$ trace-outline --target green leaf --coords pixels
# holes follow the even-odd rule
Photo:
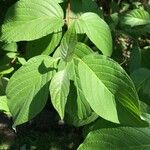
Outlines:
[[[18,61],[21,65],[24,65],[26,62],[25,58],[21,57],[17,57]]]
[[[138,101],[138,96],[132,81],[122,68],[115,62],[112,60],[104,56],[96,55],[88,55],[82,59],[76,58],[74,58],[75,74],[76,78],[77,76],[76,84],[75,84],[78,90],[84,95],[86,100],[87,100],[91,107],[98,115],[107,120],[117,123],[132,125],[143,124],[143,122],[140,117],[140,113]]]
[[[7,57],[13,60],[14,59],[17,57],[17,53],[12,52],[8,52],[6,55]]]
[[[19,0],[15,5],[10,8],[6,16],[5,22],[4,23],[2,27],[2,40],[6,40],[8,42],[27,41],[34,40],[40,38],[49,34],[59,29],[63,26],[64,23],[63,18],[63,11],[59,4],[56,2],[52,0]]]
[[[50,55],[55,49],[58,45],[61,39],[62,35],[62,31],[57,31],[53,33],[41,38],[34,41],[30,41],[27,43],[26,54],[27,58],[30,58],[34,56],[42,54],[46,55]]]
[[[121,150],[125,149],[126,150],[133,150],[138,149],[136,150],[141,150],[145,149],[146,150],[150,149],[150,144],[149,140],[150,136],[150,129],[148,128],[139,128],[123,127],[118,127],[120,128],[101,129],[94,131],[88,134],[88,135],[84,142],[79,146],[78,150],[98,150],[102,149],[107,150],[107,149],[116,150]]]
[[[142,25],[146,25],[150,23],[150,14],[146,11],[142,9],[135,9],[126,14],[121,22],[122,24],[129,25],[132,27]]]
[[[34,117],[42,110],[46,103],[48,96],[49,92],[48,91],[49,84],[54,72],[55,72],[55,64],[56,60],[55,59],[48,56],[40,55],[41,56],[34,57],[31,59],[24,65],[18,70],[16,71],[10,79],[6,90],[6,94],[8,99],[8,104],[9,108],[14,120],[14,126],[21,124],[28,121]]]
[[[5,113],[10,114],[9,111],[9,109],[7,103],[7,97],[5,96],[0,96],[0,112],[4,112]]]
[[[86,13],[85,13],[79,17],[79,18],[75,20],[76,32],[79,33],[86,33],[90,40],[96,45],[98,49],[102,51],[103,54],[107,56],[111,56],[112,52],[112,42],[111,33],[109,28],[105,21],[101,19],[98,15],[90,12]]]
[[[60,48],[61,50],[61,58],[67,61],[69,61],[72,57],[73,56],[75,47],[77,43],[77,34],[76,34],[74,26],[72,25],[66,32],[61,42]]]
[[[50,89],[51,100],[54,107],[56,109],[60,116],[63,121],[64,118],[65,108],[67,100],[67,99],[69,92],[70,83],[66,70],[62,70],[62,71],[57,72],[52,79],[50,84],[50,88],[49,91]]]

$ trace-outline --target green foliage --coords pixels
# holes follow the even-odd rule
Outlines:
[[[32,119],[41,112],[47,102],[51,103],[59,115],[60,119],[76,127],[83,126],[87,127],[86,133],[88,135],[84,142],[78,149],[123,149],[149,149],[150,145],[149,138],[150,134],[149,130],[150,116],[150,69],[149,57],[150,41],[150,15],[149,7],[144,2],[128,1],[117,1],[71,0],[20,0],[9,8],[4,20],[1,24],[0,49],[0,111],[7,113],[10,111],[14,122],[14,126],[22,124]]]
[[[136,149],[140,150],[144,149],[148,150],[150,147],[149,139],[150,137],[150,129],[148,128],[140,128],[122,127],[117,127],[119,128],[115,128],[103,129],[97,130],[90,133],[89,134],[83,143],[83,145],[82,143],[78,149],[79,150],[92,150],[92,149],[96,150],[103,149],[120,150],[125,149],[132,150]]]

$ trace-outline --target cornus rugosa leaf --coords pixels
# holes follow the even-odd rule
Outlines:
[[[6,16],[5,22],[4,23],[2,27],[2,39],[7,41],[8,42],[27,41],[34,40],[40,38],[49,34],[59,29],[63,26],[64,22],[63,20],[64,14],[62,9],[58,3],[53,0],[19,0],[15,5],[10,8]]]
[[[41,56],[34,57],[31,59],[17,71],[14,74],[10,79],[6,90],[6,94],[8,99],[8,105],[11,113],[13,117],[14,123],[15,126],[23,123],[26,122],[34,117],[42,110],[46,103],[49,94],[48,90],[49,84],[54,72],[55,72],[55,64],[56,60],[55,59],[48,56],[40,55]]]
[[[112,42],[111,33],[109,27],[104,20],[101,19],[98,15],[94,13],[89,12],[87,13],[82,14],[79,18],[75,19],[76,32],[79,33],[86,33],[89,38],[101,51],[104,55],[109,56],[112,54]]]
[[[64,118],[65,108],[67,100],[68,95],[69,93],[70,83],[69,78],[67,74],[66,70],[62,70],[62,71],[57,72],[52,79],[52,82],[51,80],[49,91],[50,89],[51,100],[54,107],[56,109],[60,116],[63,121]]]
[[[79,90],[88,102],[93,110],[100,116],[107,120],[117,123],[132,125],[136,125],[137,123],[142,124],[143,121],[140,118],[140,113],[138,101],[138,97],[134,86],[133,83],[129,77],[121,67],[115,62],[103,56],[97,55],[90,55],[83,57],[83,59],[75,58],[74,59],[74,78],[76,78],[75,83],[77,89],[77,91],[79,87]]]
[[[148,128],[140,128],[122,127],[117,127],[119,128],[116,128],[100,129],[89,133],[87,137],[83,143],[79,146],[78,150],[98,150],[102,149],[105,150],[109,149],[114,150],[136,150],[134,149],[141,150],[149,150],[150,148],[150,140],[149,142],[150,136],[150,129]]]

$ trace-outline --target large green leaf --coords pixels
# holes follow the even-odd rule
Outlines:
[[[52,0],[19,0],[15,5],[10,8],[6,16],[5,22],[4,23],[2,27],[2,40],[5,40],[9,42],[22,41],[28,41],[37,39],[47,35],[59,29],[63,26],[64,23],[63,18],[63,11],[57,2],[56,2]]]
[[[90,55],[83,57],[83,59],[75,58],[74,59],[75,73],[76,79],[75,83],[77,90],[79,90],[88,102],[93,110],[104,119],[117,123],[119,123],[131,125],[142,124],[143,121],[140,118],[140,113],[138,101],[138,97],[134,86],[132,81],[122,68],[115,62],[112,60],[104,56],[98,55]]]
[[[132,27],[141,25],[145,25],[150,24],[150,14],[146,11],[142,9],[135,9],[131,11],[124,16],[123,20],[121,20],[121,23],[126,25],[130,25]]]
[[[79,146],[78,150],[101,150],[99,149],[105,150],[109,150],[107,149],[114,150],[136,150],[134,149],[141,150],[149,150],[150,148],[150,129],[148,128],[140,128],[122,127],[118,127],[118,128],[100,129],[92,132],[88,134],[88,135],[84,142]]]
[[[63,121],[65,111],[66,101],[67,103],[67,98],[69,93],[70,83],[69,78],[65,69],[64,70],[57,72],[52,79],[51,83],[50,84],[50,90],[51,100],[54,107],[56,109],[60,116]]]
[[[46,103],[49,93],[48,91],[49,83],[55,70],[55,64],[56,60],[48,56],[40,55],[41,56],[34,57],[27,62],[27,63],[14,73],[14,74],[10,79],[6,90],[6,94],[8,99],[8,104],[9,108],[14,120],[14,125],[18,125],[23,123],[26,122],[34,117],[42,110]]]
[[[33,41],[29,41],[27,44],[26,53],[27,58],[30,58],[34,56],[42,54],[46,55],[50,55],[55,49],[58,45],[61,39],[62,35],[62,31],[57,31],[53,33],[39,39]]]
[[[94,13],[88,12],[89,13],[85,13],[79,17],[79,18],[74,21],[75,22],[76,30],[77,33],[86,33],[90,40],[101,50],[104,55],[110,56],[112,53],[112,42],[111,33],[109,28],[105,21],[101,19],[98,15]]]

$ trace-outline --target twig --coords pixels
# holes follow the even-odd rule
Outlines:
[[[70,6],[71,8],[70,4],[70,0],[68,0],[68,5],[67,10],[68,12],[67,23],[69,25],[70,13]]]

